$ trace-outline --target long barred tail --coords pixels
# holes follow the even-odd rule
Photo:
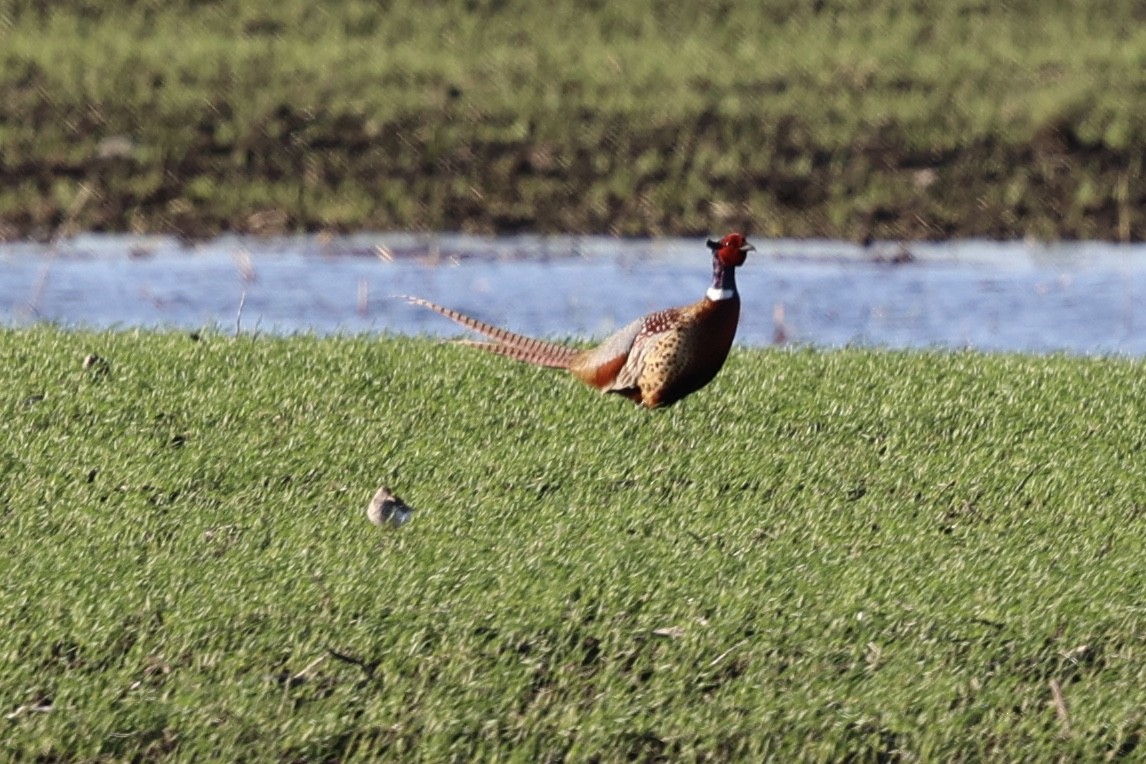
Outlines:
[[[545,367],[567,369],[578,354],[576,349],[514,333],[467,316],[456,311],[417,297],[402,295],[403,299],[412,304],[427,308],[467,328],[491,338],[492,342],[481,342],[461,339],[460,344],[478,348],[523,362]]]

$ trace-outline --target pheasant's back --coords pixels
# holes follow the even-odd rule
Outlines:
[[[691,306],[657,311],[633,322],[614,334],[597,347],[580,354],[570,365],[571,373],[601,391],[621,394],[650,408],[669,405],[705,385],[717,374],[723,364],[735,333],[739,312],[739,298],[715,301],[706,298]]]

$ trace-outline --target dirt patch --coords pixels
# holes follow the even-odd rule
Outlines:
[[[256,233],[370,230],[455,230],[478,233],[601,233],[619,235],[700,235],[735,227],[758,235],[852,239],[939,239],[956,237],[1146,239],[1141,149],[1115,150],[1081,143],[1066,124],[1047,129],[1024,145],[983,138],[956,148],[918,149],[893,127],[882,127],[842,148],[817,145],[797,119],[762,124],[758,119],[718,120],[705,113],[688,122],[650,127],[585,112],[559,139],[537,137],[555,131],[531,129],[515,139],[500,136],[497,125],[473,125],[429,113],[378,126],[351,115],[299,112],[283,107],[257,129],[228,140],[212,118],[202,118],[181,147],[141,146],[120,135],[103,138],[84,151],[0,161],[0,185],[22,189],[18,206],[1,213],[0,236],[45,239],[61,226],[80,187],[91,188],[92,199],[75,213],[74,226],[90,231],[173,232],[188,237],[205,237],[228,231]]]

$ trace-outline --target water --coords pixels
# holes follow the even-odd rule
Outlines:
[[[461,330],[442,318],[392,298],[396,294],[416,294],[523,333],[552,338],[599,337],[650,310],[692,302],[702,295],[710,279],[709,252],[698,239],[623,240],[601,237],[508,237],[422,236],[401,234],[336,238],[220,239],[188,246],[169,238],[83,235],[53,248],[37,244],[0,244],[0,323],[17,326],[42,321],[81,327],[167,327],[289,334],[387,332],[455,337]],[[758,250],[737,274],[744,304],[738,343],[757,347],[783,342],[820,347],[852,346],[974,348],[982,350],[1146,355],[1146,247],[1097,243],[1042,245],[972,241],[910,245],[909,262],[894,263],[901,251],[894,244],[869,248],[828,241],[755,240]]]

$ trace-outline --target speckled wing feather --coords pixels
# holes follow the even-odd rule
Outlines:
[[[637,330],[633,336],[627,359],[616,376],[615,381],[606,389],[616,391],[638,388],[650,353],[655,350],[664,336],[678,328],[680,320],[680,308],[671,308],[650,314],[630,325],[636,325]]]

